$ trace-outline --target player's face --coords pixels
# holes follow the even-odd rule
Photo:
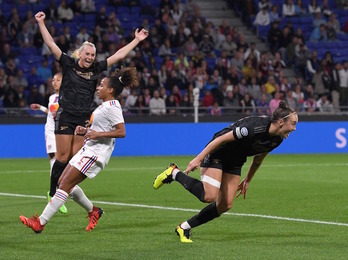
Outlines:
[[[61,88],[62,76],[60,75],[55,75],[52,80],[52,85],[53,87],[56,92],[59,92],[60,86]]]
[[[95,49],[91,46],[85,45],[83,48],[83,49],[80,54],[79,66],[83,68],[89,68],[93,63],[95,59]]]
[[[282,125],[281,123],[281,126],[280,133],[282,137],[286,139],[289,135],[292,132],[296,130],[296,125],[298,121],[298,117],[297,114],[293,114],[289,116],[285,122],[284,120]],[[281,120],[283,120],[282,118]]]
[[[104,101],[110,96],[110,88],[108,87],[109,81],[109,79],[107,78],[102,79],[102,80],[97,88],[97,91],[98,97]]]

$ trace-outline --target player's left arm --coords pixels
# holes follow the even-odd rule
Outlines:
[[[135,31],[135,38],[129,43],[120,49],[118,51],[108,58],[107,59],[107,67],[110,67],[117,63],[119,61],[125,58],[129,53],[132,50],[142,41],[147,38],[148,34],[148,31],[144,29],[142,29],[139,33],[139,31],[138,27]]]
[[[123,123],[119,123],[114,126],[115,128],[114,130],[106,132],[98,132],[92,129],[88,129],[90,130],[86,133],[85,138],[91,139],[106,138],[124,138],[126,133],[125,128],[125,124]]]
[[[264,159],[268,154],[268,152],[267,152],[254,156],[250,166],[248,170],[248,172],[244,179],[241,181],[238,188],[239,192],[237,196],[238,197],[243,194],[243,198],[245,199],[247,190],[250,183],[255,174],[261,165]]]

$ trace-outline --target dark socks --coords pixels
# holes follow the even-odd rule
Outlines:
[[[50,190],[49,194],[52,198],[53,197],[56,191],[58,185],[58,181],[63,172],[65,168],[68,163],[63,163],[57,160],[56,160],[52,168],[50,184]]]
[[[206,207],[202,209],[199,213],[187,221],[188,223],[191,227],[192,228],[196,227],[210,221],[220,216],[217,210],[216,203],[217,202],[213,202]]]
[[[176,176],[175,180],[179,182],[182,186],[194,195],[201,201],[204,202],[205,193],[204,191],[204,187],[202,182],[183,173],[181,171],[177,173]]]

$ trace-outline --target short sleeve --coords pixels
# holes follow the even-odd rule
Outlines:
[[[124,120],[122,111],[121,107],[117,106],[111,106],[108,112],[108,119],[109,119],[112,126],[122,123],[124,123]]]
[[[74,59],[66,55],[66,53],[62,53],[60,58],[59,61],[59,62],[62,67],[63,68],[70,64],[72,64],[74,61]]]
[[[97,73],[99,74],[104,71],[107,70],[107,60],[103,60],[101,61],[96,63]]]

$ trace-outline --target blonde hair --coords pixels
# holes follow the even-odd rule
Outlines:
[[[76,49],[71,55],[71,57],[75,59],[79,59],[79,56],[80,54],[83,50],[85,46],[88,46],[93,48],[96,53],[96,48],[94,44],[90,42],[86,41],[84,42],[83,43],[80,48]]]

